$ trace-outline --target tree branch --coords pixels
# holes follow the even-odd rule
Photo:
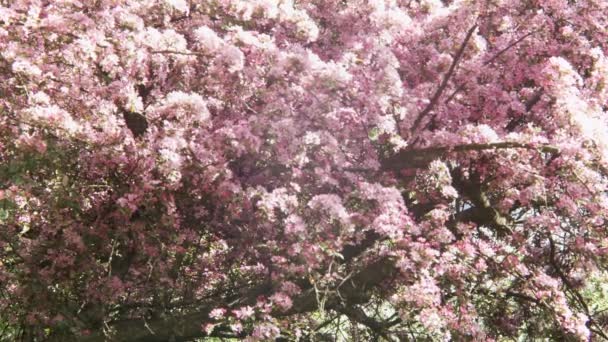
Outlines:
[[[210,336],[223,337],[230,332],[227,327],[219,326],[209,335],[202,331],[202,325],[206,323],[212,323],[209,317],[210,311],[218,305],[218,300],[211,300],[199,304],[199,309],[189,313],[177,312],[168,314],[162,317],[146,321],[140,318],[132,319],[125,319],[109,323],[112,341],[155,342],[172,340],[179,341],[189,341],[197,338]],[[371,291],[381,284],[395,272],[394,260],[390,258],[383,258],[369,265],[351,278],[337,289],[331,291],[326,304],[328,308],[335,308],[341,306],[344,300],[352,305],[366,303],[371,297]],[[284,312],[275,312],[275,316],[286,316],[316,311],[318,307],[314,289],[309,287],[303,291],[301,295],[293,299],[292,309]],[[264,286],[267,293],[270,289],[265,284],[251,288],[243,293],[238,303],[253,301],[261,294],[259,287]],[[88,336],[81,337],[79,341],[88,342],[101,342],[107,339],[102,331],[97,331]],[[351,256],[357,255],[359,251],[351,251]]]
[[[381,323],[370,317],[360,308],[355,306],[345,305],[338,308],[337,311],[345,315],[354,321],[358,323],[362,324],[367,327],[375,334],[384,338],[388,341],[392,340],[387,336],[386,329],[391,326],[385,322]]]
[[[497,143],[489,143],[483,144],[477,143],[452,146],[444,146],[415,149],[402,150],[396,154],[382,161],[382,166],[384,170],[399,171],[405,168],[419,168],[426,167],[432,161],[450,152],[457,152],[478,151],[504,149],[509,149],[513,148],[535,150],[545,153],[555,154],[559,153],[559,148],[548,144],[538,145],[528,143],[512,142],[499,142]]]
[[[454,185],[458,190],[472,201],[477,211],[476,214],[477,223],[486,225],[494,229],[498,234],[505,235],[511,233],[510,222],[511,224],[511,219],[503,215],[494,208],[491,203],[478,179],[467,182],[464,178],[460,169],[453,169],[451,173]]]
[[[484,62],[483,65],[487,65],[491,63],[507,51],[514,47],[514,46],[518,44],[528,37],[535,33],[539,31],[538,29],[529,32],[511,43],[509,45],[502,49],[492,57]]]
[[[420,124],[423,118],[429,113],[430,113],[438,101],[444,91],[458,64],[463,54],[467,44],[477,27],[477,24],[474,24],[468,31],[463,42],[460,47],[455,56],[448,70],[438,88],[432,97],[428,105],[420,112],[415,120],[413,125],[410,131],[412,132],[416,131]]]
[[[534,30],[524,35],[513,42],[506,47],[502,49],[489,59],[485,61],[482,65],[485,66],[491,63],[507,51],[514,47],[514,46],[518,44],[526,38],[537,32],[538,32],[538,30]],[[464,88],[465,84],[460,84],[445,101],[446,104],[450,102],[454,97],[457,94]]]
[[[167,50],[154,50],[150,52],[154,54],[172,54],[188,56],[205,56],[205,54],[201,53],[194,52],[188,51]]]
[[[555,271],[570,294],[574,297],[576,302],[580,305],[588,319],[587,326],[591,331],[600,336],[605,340],[608,340],[608,336],[603,330],[602,326],[596,322],[586,301],[582,295],[577,291],[561,268],[556,258],[555,244],[551,236],[549,234],[550,257],[550,261]]]

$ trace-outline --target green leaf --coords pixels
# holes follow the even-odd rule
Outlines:
[[[1,208],[0,209],[0,223],[5,223],[7,222],[9,217],[10,217],[10,213],[9,210]]]
[[[371,131],[368,132],[368,136],[370,140],[374,141],[377,140],[380,134],[380,131],[378,127],[375,127],[369,130]]]

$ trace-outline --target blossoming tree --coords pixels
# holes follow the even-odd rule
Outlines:
[[[515,338],[594,341],[608,338],[604,278],[608,261],[608,121],[608,2],[601,0],[83,0],[1,0],[0,9],[0,331],[7,340],[45,341],[188,341],[206,337],[230,337],[252,340],[356,340],[421,340],[488,341]]]

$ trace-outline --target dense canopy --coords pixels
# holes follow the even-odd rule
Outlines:
[[[556,341],[608,339],[608,233],[608,2],[601,0],[0,0],[0,339],[34,341],[189,341],[206,337],[231,337],[253,341],[334,341],[483,341],[546,338]]]

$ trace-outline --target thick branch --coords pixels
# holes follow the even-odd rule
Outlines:
[[[109,324],[110,329],[113,333],[111,337],[112,341],[148,341],[152,342],[173,340],[178,341],[188,341],[198,338],[208,336],[202,331],[201,324],[210,323],[209,311],[218,305],[218,300],[200,303],[199,309],[191,313],[177,313],[146,321],[140,318],[120,320]],[[348,280],[338,288],[328,292],[328,297],[326,303],[326,308],[336,308],[346,303],[350,305],[366,303],[371,297],[371,291],[378,286],[395,272],[394,261],[388,257],[371,264]],[[308,288],[303,291],[301,295],[293,299],[293,308],[286,312],[275,312],[275,316],[284,316],[312,312],[318,309],[317,297],[313,288]],[[239,303],[254,301],[261,294],[257,286],[245,291]],[[79,340],[86,342],[99,342],[107,340],[102,331],[98,331],[87,337],[83,337]],[[217,327],[211,336],[225,336],[228,332],[225,328]],[[353,255],[359,254],[354,251]]]
[[[499,234],[504,235],[511,233],[510,222],[511,224],[511,219],[503,215],[493,207],[482,186],[478,179],[472,180],[465,180],[460,169],[454,169],[451,173],[454,185],[459,192],[465,195],[474,205],[476,209],[475,218],[479,220],[478,224],[483,224],[492,228]],[[473,179],[476,175],[472,175]]]
[[[367,327],[375,334],[384,338],[389,341],[391,340],[385,331],[391,326],[385,322],[379,322],[372,318],[367,315],[361,308],[354,306],[343,306],[336,310],[345,315],[356,322],[362,324]]]
[[[541,152],[555,154],[559,153],[559,148],[548,144],[540,145],[516,142],[500,142],[496,143],[481,144],[477,143],[452,146],[444,146],[403,150],[392,156],[382,161],[382,168],[387,171],[391,170],[399,172],[403,168],[419,168],[426,167],[432,161],[448,153],[453,152],[482,151],[486,150],[509,149],[515,148],[522,149],[537,150]]]
[[[331,293],[330,297],[326,299],[326,308],[333,308],[341,307],[344,303],[348,303],[349,305],[366,303],[371,297],[370,291],[392,276],[395,273],[394,262],[391,258],[383,258],[371,264],[338,287],[327,293]],[[311,288],[303,292],[300,296],[293,300],[293,308],[283,315],[289,315],[313,311],[317,309],[317,299],[315,289]]]
[[[195,52],[187,51],[166,50],[153,50],[155,51],[151,51],[151,53],[156,54],[171,54],[189,56],[205,56],[204,54]]]

